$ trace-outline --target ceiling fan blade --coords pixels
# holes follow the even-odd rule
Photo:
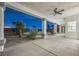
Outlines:
[[[65,11],[63,10],[65,9],[58,11],[59,12]]]
[[[58,12],[57,14],[63,14],[59,12]]]
[[[58,12],[54,14],[54,17],[57,13],[58,14],[62,15],[63,14]]]
[[[56,12],[57,10],[57,8],[56,8],[52,11]]]

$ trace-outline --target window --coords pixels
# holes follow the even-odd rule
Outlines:
[[[72,22],[68,22],[68,32],[76,32],[76,21],[70,21]]]

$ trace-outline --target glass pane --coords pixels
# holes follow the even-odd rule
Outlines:
[[[76,30],[76,27],[72,27],[72,30]]]
[[[68,22],[68,32],[76,32],[76,21],[70,21],[72,22]]]

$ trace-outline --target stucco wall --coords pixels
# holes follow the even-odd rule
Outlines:
[[[65,36],[66,38],[79,39],[79,15],[75,15],[73,16],[72,16],[65,18]],[[68,32],[68,24],[67,23],[71,21],[76,21],[77,25],[76,23],[76,32]]]

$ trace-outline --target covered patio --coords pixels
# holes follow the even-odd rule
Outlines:
[[[69,3],[59,2],[61,3],[53,2],[45,2],[47,3],[43,2],[36,2],[38,3],[32,2],[13,2],[15,3],[10,2],[6,2],[4,3],[0,3],[0,17],[1,15],[0,20],[0,51],[2,52],[6,52],[2,54],[4,55],[8,55],[8,56],[12,55],[21,56],[19,55],[24,56],[67,56],[72,55],[76,56],[79,55],[78,47],[79,43],[78,44],[79,35],[78,37],[79,31],[79,22],[78,18],[79,20],[78,14],[79,16],[79,10],[78,12],[79,8],[79,3],[73,2],[75,3]],[[20,38],[16,37],[16,36],[15,34],[15,38],[11,38],[11,35],[7,37],[6,36],[8,35],[4,36],[5,32],[4,31],[5,26],[4,25],[4,11],[7,9],[5,8],[10,8],[21,12],[25,14],[31,15],[36,17],[40,19],[41,19],[41,27],[42,27],[41,29],[42,37],[41,39],[31,40],[24,38]],[[50,23],[54,23],[54,26],[53,35],[49,35],[47,31],[47,21],[52,22]],[[53,11],[54,9],[59,10],[63,10],[63,12],[61,13],[55,14],[54,12],[57,12],[55,11],[53,12]],[[9,38],[9,42],[8,40]]]

